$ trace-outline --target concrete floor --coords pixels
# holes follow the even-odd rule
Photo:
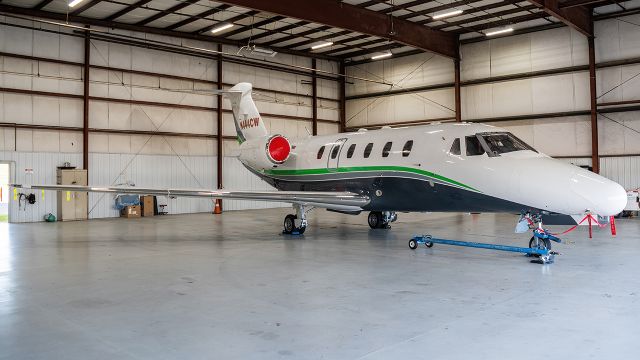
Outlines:
[[[228,212],[221,215],[170,216],[129,220],[117,219],[72,223],[0,225],[0,359],[258,359],[279,358],[312,359],[588,359],[640,359],[640,219],[618,221],[618,238],[611,238],[607,229],[595,232],[594,239],[588,240],[584,227],[565,237],[570,242],[554,247],[563,253],[553,265],[530,264],[523,255],[441,246],[410,251],[406,243],[413,233],[427,232],[449,238],[522,245],[528,241],[529,234],[514,235],[515,215],[402,214],[391,230],[369,230],[365,215],[354,217],[317,210],[311,214],[311,226],[302,238],[287,237],[279,234],[286,209]]]

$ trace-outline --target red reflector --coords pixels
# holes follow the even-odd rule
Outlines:
[[[280,163],[286,161],[289,156],[291,148],[289,142],[284,136],[276,135],[270,139],[268,146],[269,155],[273,161]]]

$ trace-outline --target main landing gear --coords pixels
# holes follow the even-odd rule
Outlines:
[[[373,229],[386,229],[390,228],[389,223],[393,222],[397,220],[397,215],[395,212],[389,211],[382,212],[378,211],[371,211],[368,216],[368,222],[369,226]]]
[[[283,234],[302,235],[305,231],[307,226],[306,213],[313,209],[310,207],[306,207],[303,205],[293,204],[297,214],[289,214],[285,217],[283,226],[284,224]]]

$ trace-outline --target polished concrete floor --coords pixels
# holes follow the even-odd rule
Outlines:
[[[231,212],[216,216],[206,214],[135,219],[115,219],[73,223],[0,225],[0,359],[10,359],[526,359],[640,359],[640,219],[619,220],[617,238],[612,238],[607,229],[598,231],[590,241],[583,227],[567,236],[568,243],[554,247],[563,254],[551,265],[531,264],[523,255],[441,246],[411,250],[406,246],[411,234],[425,232],[448,238],[521,245],[527,242],[529,234],[513,235],[514,215],[402,214],[391,230],[369,230],[365,215],[345,216],[316,209],[311,215],[311,226],[302,238],[279,235],[285,209]]]

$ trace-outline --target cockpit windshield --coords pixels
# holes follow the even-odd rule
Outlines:
[[[488,149],[487,153],[496,155],[517,151],[526,150],[537,152],[534,148],[530,146],[509,132],[501,132],[499,133],[481,133],[476,134],[483,139],[489,149]]]

